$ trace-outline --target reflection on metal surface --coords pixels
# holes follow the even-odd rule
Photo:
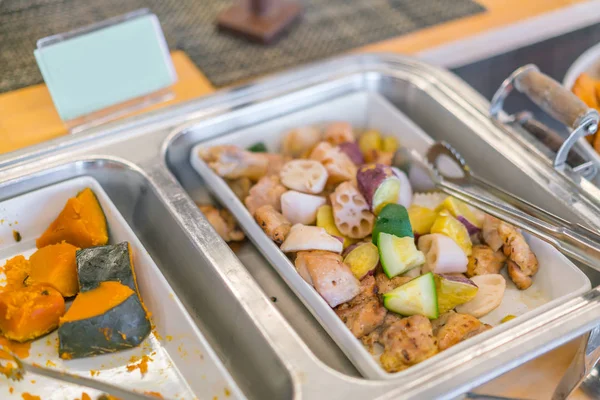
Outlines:
[[[403,377],[386,381],[369,381],[351,376],[355,372],[337,349],[326,347],[331,343],[289,290],[251,246],[245,247],[241,253],[243,264],[211,228],[191,199],[210,201],[205,188],[187,161],[191,147],[199,141],[359,90],[378,91],[436,139],[451,142],[475,170],[487,180],[569,221],[584,222],[592,228],[600,228],[600,199],[597,187],[574,182],[564,173],[555,171],[539,152],[519,145],[518,132],[489,120],[488,102],[454,75],[405,57],[386,55],[365,55],[348,57],[303,68],[243,87],[221,92],[207,98],[52,141],[53,148],[40,145],[0,157],[0,198],[5,198],[78,175],[93,175],[102,185],[152,256],[244,393],[251,398],[315,398],[326,389],[331,399],[357,399],[452,398],[494,377],[591,329],[600,317],[600,292],[593,290],[551,309],[536,309],[519,324],[499,327],[493,336],[472,338],[460,353],[440,354],[436,365],[422,374],[408,372]],[[269,296],[277,296],[277,304]]]
[[[566,400],[579,386],[585,380],[588,387],[593,387],[598,385],[598,377],[594,375],[594,366],[600,359],[600,329],[597,327],[587,334],[586,334],[572,362],[555,390],[552,400]]]
[[[563,170],[566,164],[567,158],[573,146],[585,136],[593,134],[597,131],[599,116],[597,111],[589,108],[576,96],[551,78],[540,72],[535,65],[530,64],[517,69],[503,82],[494,95],[490,107],[490,114],[492,118],[499,119],[505,100],[514,88],[525,94],[541,108],[556,119],[572,129],[568,136],[557,151],[553,164],[556,169]],[[593,157],[591,161],[597,162],[597,157]],[[594,176],[587,176],[590,180]],[[578,166],[580,170],[585,167]]]

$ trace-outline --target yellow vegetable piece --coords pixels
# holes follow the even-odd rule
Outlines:
[[[398,148],[398,142],[395,136],[388,136],[383,139],[382,144],[382,150],[385,152],[395,152]]]
[[[393,178],[395,179],[386,179],[377,189],[373,197],[373,213],[378,216],[382,209],[388,204],[397,204],[401,187],[401,183],[399,179]]]
[[[335,236],[344,238],[343,248],[345,248],[357,242],[355,240],[351,239],[344,236],[338,229],[335,223],[332,207],[329,205],[324,205],[319,207],[317,211],[317,218],[316,225],[325,229],[328,234]]]
[[[412,205],[407,209],[408,213],[410,222],[413,229],[413,232],[419,235],[425,235],[430,233],[431,228],[435,221],[438,215],[436,211],[420,206],[416,205]]]
[[[500,322],[503,323],[504,323],[516,318],[516,316],[514,315],[509,315],[511,314],[507,315],[503,318],[502,318]]]
[[[456,218],[461,217],[465,218],[468,222],[477,228],[481,229],[483,226],[483,219],[479,218],[472,209],[468,207],[465,203],[451,196],[449,196],[437,207],[437,211],[446,210]]]
[[[442,210],[429,231],[432,233],[437,233],[445,235],[454,240],[461,248],[467,256],[470,256],[472,252],[472,243],[468,232],[465,226],[450,214],[447,210]]]
[[[354,276],[360,280],[372,270],[376,268],[379,262],[379,252],[377,247],[372,243],[366,243],[360,245],[348,253],[344,260],[344,263],[349,266]]]
[[[360,136],[358,143],[360,149],[363,155],[369,154],[373,150],[382,150],[382,139],[381,135],[378,131],[374,130],[369,130]]]

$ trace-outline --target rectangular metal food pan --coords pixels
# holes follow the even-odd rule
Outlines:
[[[20,195],[0,202],[0,264],[17,255],[28,257],[36,250],[36,241],[61,211],[68,199],[86,188],[92,189],[102,208],[107,221],[109,232],[109,244],[115,244],[125,241],[129,242],[141,297],[151,316],[154,328],[149,337],[137,347],[126,351],[73,360],[64,360],[59,357],[56,344],[59,338],[56,331],[32,342],[28,362],[85,376],[91,375],[99,380],[133,390],[159,393],[166,398],[192,399],[218,387],[240,397],[241,392],[195,325],[145,249],[98,182],[93,178],[86,176],[65,181]],[[6,377],[2,376],[3,384],[0,388],[1,397],[7,399],[21,397],[22,393],[43,394],[47,400],[79,397],[85,388],[65,384],[39,376],[32,388],[29,380],[17,382],[6,382]],[[151,361],[147,363],[147,370],[143,375],[138,371],[129,372],[127,368],[132,362],[132,356],[139,360],[143,356],[149,356]],[[15,231],[19,232],[20,241],[16,242],[12,236]],[[95,396],[101,394],[87,389],[88,394]],[[200,375],[205,379],[194,379]],[[9,386],[14,390],[9,394]]]
[[[0,194],[9,197],[85,173],[98,180],[153,258],[246,397],[253,398],[319,398],[325,393],[331,399],[452,398],[590,329],[600,317],[599,292],[594,290],[548,310],[536,309],[516,324],[492,337],[475,336],[461,354],[441,354],[432,367],[417,373],[408,370],[405,375],[388,380],[373,381],[356,378],[358,372],[289,288],[251,243],[233,253],[203,218],[193,201],[211,201],[210,194],[188,161],[194,144],[358,91],[370,91],[379,93],[435,139],[444,138],[454,144],[479,174],[564,217],[600,228],[597,204],[546,165],[537,161],[519,146],[509,130],[488,120],[488,102],[450,73],[404,57],[388,55],[350,56],[310,66],[184,104],[52,141],[0,157]]]
[[[370,379],[387,379],[407,372],[407,370],[393,374],[388,373],[378,364],[378,357],[374,357],[355,337],[318,293],[300,277],[292,263],[263,232],[250,213],[229,187],[199,156],[201,149],[227,144],[231,144],[246,148],[259,141],[265,144],[270,152],[278,153],[284,134],[299,126],[317,125],[336,120],[348,121],[357,131],[376,130],[396,137],[403,146],[414,149],[423,154],[433,142],[429,136],[377,93],[360,91],[347,95],[274,119],[197,144],[190,153],[190,163],[206,183],[207,187],[236,218],[250,239],[306,306],[362,374]],[[551,246],[534,237],[530,237],[529,241],[539,260],[541,267],[535,279],[536,283],[526,291],[519,291],[507,278],[508,286],[500,307],[482,320],[496,327],[489,334],[498,332],[501,319],[507,315],[521,315],[545,304],[548,309],[572,297],[582,294],[591,288],[589,280],[580,270]],[[418,370],[427,369],[436,363],[437,358],[433,357],[411,368]],[[465,351],[463,347],[456,347],[453,352]],[[552,278],[561,274],[560,283]],[[504,324],[501,329],[509,329],[509,324]]]

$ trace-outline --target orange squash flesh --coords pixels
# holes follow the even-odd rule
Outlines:
[[[64,208],[59,215],[36,242],[37,248],[42,248],[46,246],[64,241],[78,247],[83,248],[94,246],[107,244],[108,240],[108,232],[105,217],[101,207],[96,197],[90,188],[86,188],[75,197],[68,200]]]
[[[25,287],[0,293],[0,331],[6,338],[20,342],[31,340],[41,336],[57,328],[60,318],[65,312],[65,304],[62,295],[53,287],[45,285],[34,285],[29,287]]]
[[[131,288],[115,281],[106,281],[100,283],[97,288],[84,292],[79,293],[64,317],[60,319],[60,323],[76,321],[94,317],[102,314],[122,303],[135,293]]]
[[[18,255],[8,260],[2,268],[6,278],[6,285],[0,289],[0,291],[5,291],[19,289],[25,286],[25,281],[29,274],[31,266],[29,261],[23,255]]]
[[[76,257],[76,253],[77,247],[65,242],[47,246],[38,250],[30,256],[31,269],[26,284],[44,283],[55,287],[64,297],[73,297],[78,291],[78,283]]]

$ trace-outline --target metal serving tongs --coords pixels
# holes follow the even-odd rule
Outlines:
[[[445,174],[437,167],[438,173],[443,176],[446,181],[464,187],[470,187],[478,189],[491,194],[503,201],[525,212],[548,223],[568,228],[593,240],[600,241],[600,233],[593,230],[580,224],[571,222],[545,210],[538,206],[514,194],[508,192],[474,173],[467,164],[461,154],[445,141],[440,141],[431,146],[428,150],[426,156],[428,162],[436,168],[440,159],[444,156],[453,161],[461,170],[462,176],[458,177]]]
[[[13,380],[21,380],[26,372],[30,372],[53,379],[69,383],[83,386],[101,391],[117,397],[122,400],[156,400],[156,397],[152,397],[144,394],[138,393],[96,380],[62,371],[55,370],[39,366],[26,363],[21,360],[7,347],[0,344],[0,373]]]
[[[461,155],[451,146],[444,142],[438,142],[428,149],[426,159],[414,150],[401,149],[396,153],[395,164],[406,165],[407,161],[425,169],[437,188],[481,210],[506,221],[548,242],[568,255],[595,269],[600,271],[600,235],[594,231],[581,225],[572,223],[544,210],[539,207],[496,186],[473,173]],[[596,328],[587,334],[566,373],[555,390],[552,400],[564,400],[595,370],[594,366],[600,358],[600,329]],[[461,177],[445,175],[437,166],[444,156],[460,167],[462,173]],[[488,197],[481,192],[482,190],[492,194],[502,201]],[[478,193],[465,190],[465,187],[480,189]]]
[[[418,166],[425,170],[430,178],[438,189],[491,215],[506,221],[536,236],[549,243],[567,255],[595,269],[600,271],[600,235],[593,231],[580,225],[575,225],[524,200],[474,175],[459,153],[447,143],[436,143],[428,150],[427,159],[414,150],[402,148],[398,151],[394,160],[396,165],[406,165],[408,160],[412,166]],[[445,155],[455,162],[462,170],[464,176],[458,177],[445,174],[438,169],[438,162],[441,155]],[[491,192],[497,196],[496,198],[477,192],[466,190],[468,186],[479,188]],[[528,213],[521,210],[526,209]]]

